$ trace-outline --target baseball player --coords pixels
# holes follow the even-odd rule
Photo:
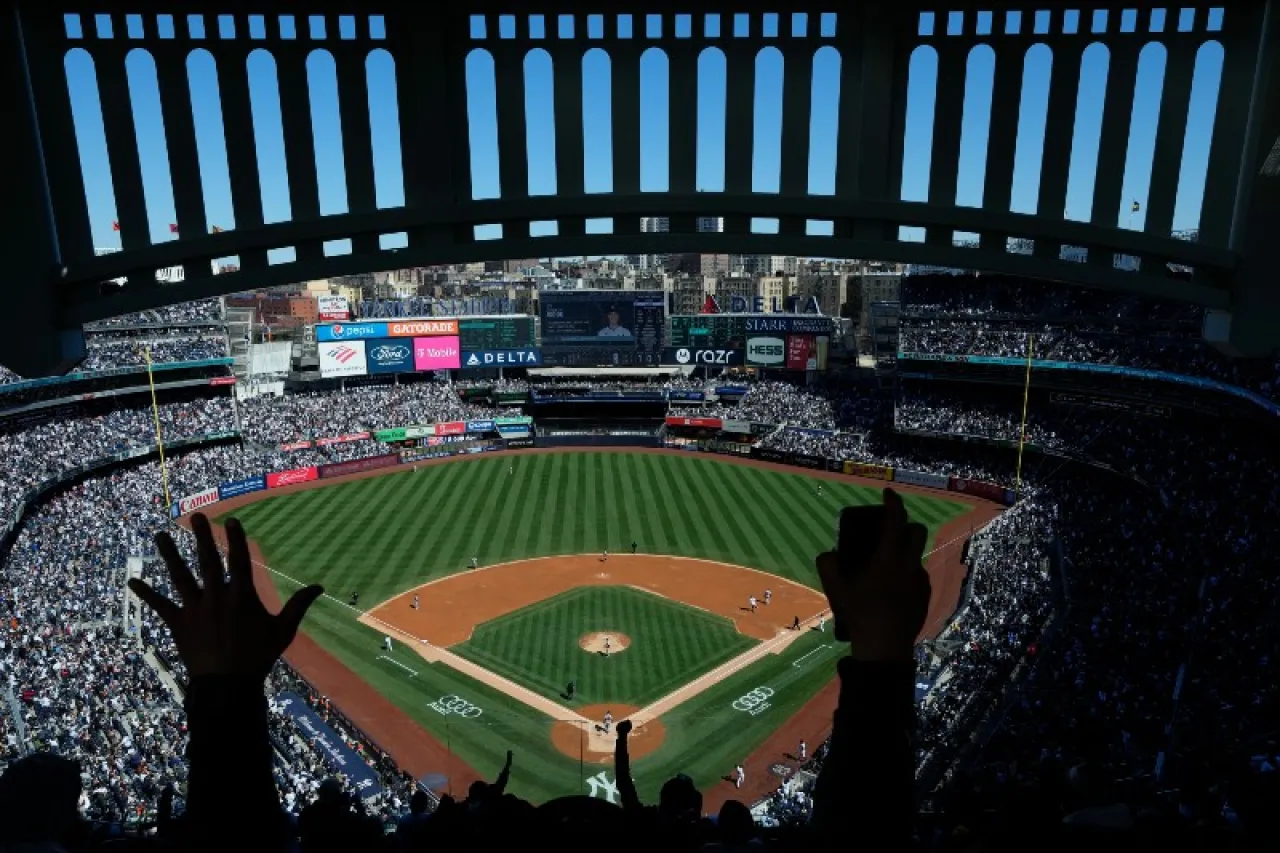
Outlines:
[[[743,767],[740,764],[735,767],[736,778],[735,783],[735,788],[741,788],[745,781],[745,772]]]
[[[764,603],[766,606],[771,604],[772,594],[771,588],[764,591]]]
[[[602,552],[601,562],[608,561],[609,553],[607,549]]]
[[[798,616],[794,616],[793,622],[791,626],[791,630],[799,631],[801,628],[800,620]]]
[[[800,761],[804,761],[807,760],[807,742],[802,738],[799,743],[798,753]]]
[[[420,599],[418,594],[414,594],[411,605],[412,609],[417,610],[420,608]]]
[[[471,559],[470,568],[473,569],[478,569],[478,557],[473,555]]]
[[[818,628],[820,632],[825,632],[825,626],[827,619],[826,615],[824,613],[820,618]]]
[[[603,720],[603,727],[606,734],[610,733],[613,722],[613,717],[611,711],[606,711]]]
[[[576,693],[576,682],[572,680],[567,683],[566,693],[568,700],[572,701]]]
[[[510,464],[509,469],[509,475],[513,475],[514,473],[514,466]]]
[[[749,596],[749,606],[750,610],[753,614],[757,612],[758,601],[755,596]]]
[[[389,635],[383,637],[384,639],[383,646],[385,651],[390,652],[392,651],[392,640]]]
[[[607,658],[611,653],[611,638],[607,636],[604,639],[604,654]]]
[[[822,496],[822,490],[823,488],[821,483],[819,483],[816,490],[818,498]]]
[[[358,599],[359,595],[358,591],[353,591],[350,597],[349,606],[354,607],[358,605]]]
[[[635,555],[637,551],[637,544],[634,540],[631,544],[631,552],[634,556]]]

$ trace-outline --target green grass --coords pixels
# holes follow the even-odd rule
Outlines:
[[[575,704],[622,703],[642,707],[670,693],[686,683],[752,647],[757,641],[740,634],[728,619],[627,586],[583,587],[535,604],[478,626],[469,640],[450,650],[549,698],[560,699],[569,679],[576,682]],[[624,632],[632,643],[627,650],[607,656],[583,652],[578,641],[585,632]]]
[[[642,553],[683,555],[753,567],[817,588],[812,557],[833,544],[836,515],[842,506],[878,503],[879,488],[825,479],[821,496],[808,475],[749,468],[711,457],[637,453],[589,453],[480,457],[266,499],[236,512],[262,550],[284,596],[303,583],[320,583],[343,601],[356,588],[366,608],[426,582],[464,569],[473,554],[486,564],[542,556],[627,550],[634,539]],[[549,718],[443,665],[426,665],[417,654],[398,645],[390,657],[419,673],[416,677],[378,657],[381,635],[359,624],[341,603],[322,599],[309,613],[304,630],[480,773],[496,774],[509,747],[518,752],[511,791],[536,802],[586,791],[578,765],[549,744]],[[650,796],[677,769],[702,784],[712,781],[745,756],[834,674],[835,653],[814,656],[800,669],[790,663],[823,640],[817,634],[804,637],[783,655],[770,655],[663,717],[668,736],[662,749],[636,763],[637,785]],[[944,496],[904,495],[911,516],[934,530],[968,509]],[[768,712],[751,718],[730,708],[734,698],[759,683],[781,685]],[[442,716],[428,706],[445,694],[459,694],[484,710],[473,720]],[[587,776],[603,768],[587,764]]]

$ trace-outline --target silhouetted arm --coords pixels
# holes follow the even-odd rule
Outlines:
[[[497,779],[490,787],[489,793],[492,798],[500,798],[504,793],[510,779],[510,774],[513,761],[513,752],[508,749],[506,760],[504,766]]]
[[[624,810],[629,811],[635,811],[642,808],[630,771],[628,740],[629,735],[632,730],[632,725],[630,721],[622,721],[617,728],[617,736],[615,742],[615,765],[616,781]]]

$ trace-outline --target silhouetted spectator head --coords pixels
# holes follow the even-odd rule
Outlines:
[[[80,763],[47,753],[37,753],[23,758],[11,765],[0,778],[0,840],[7,842],[44,842],[62,839],[79,824],[78,805],[81,790]]]
[[[756,832],[755,823],[747,806],[738,800],[729,800],[724,803],[719,812],[717,819],[717,825],[723,844],[730,846],[740,846],[745,844],[755,836]]]
[[[665,820],[697,820],[701,813],[702,795],[687,775],[678,774],[665,782],[660,792],[659,813]]]

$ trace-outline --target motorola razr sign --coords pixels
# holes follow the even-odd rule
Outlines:
[[[762,366],[766,367],[783,365],[786,360],[786,342],[783,338],[771,337],[754,337],[747,340],[746,364],[752,366]]]

